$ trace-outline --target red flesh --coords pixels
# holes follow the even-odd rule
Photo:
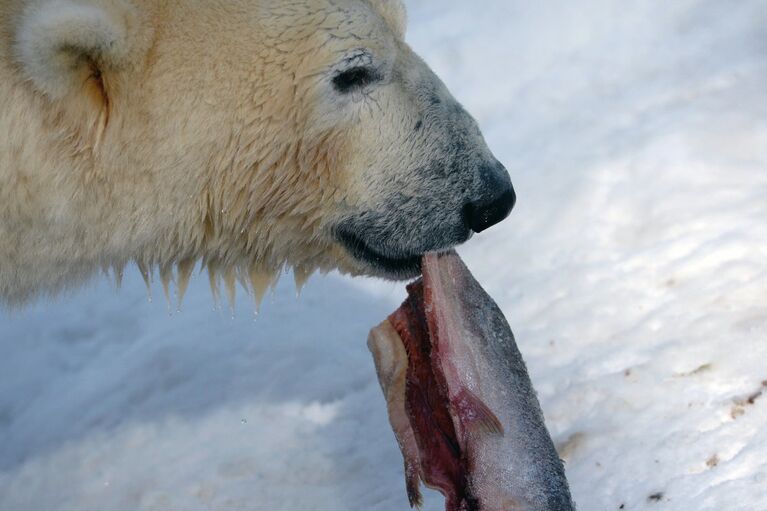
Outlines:
[[[406,408],[419,450],[421,477],[427,485],[440,491],[446,498],[446,511],[470,511],[476,508],[473,497],[468,493],[467,482],[468,469],[465,457],[461,454],[460,445],[448,407],[449,400],[444,376],[436,363],[432,363],[433,357],[427,317],[423,282],[419,281],[408,286],[408,300],[388,318],[402,340],[408,355],[408,363],[406,387]],[[416,495],[410,495],[412,503]],[[410,492],[411,484],[407,484]]]

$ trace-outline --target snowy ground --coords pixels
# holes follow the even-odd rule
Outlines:
[[[470,267],[503,308],[515,330],[581,510],[767,511],[767,4],[762,0],[730,2],[707,0],[458,1],[412,0],[410,40],[479,120],[492,148],[511,170],[520,200],[512,220],[474,239],[461,250]],[[235,320],[227,311],[214,311],[205,277],[194,283],[181,313],[168,314],[158,285],[149,304],[139,274],[132,270],[119,293],[104,280],[76,294],[17,313],[0,314],[0,511],[94,510],[405,510],[407,506],[400,459],[365,343],[367,331],[401,301],[403,286],[336,277],[313,278],[298,301],[288,276],[255,322],[248,299],[238,301]],[[424,509],[440,510],[443,499],[431,493]]]

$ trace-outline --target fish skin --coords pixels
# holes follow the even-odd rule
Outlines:
[[[510,328],[501,310],[476,280],[455,252],[442,254],[427,254],[423,266],[426,303],[432,305],[427,314],[435,358],[445,376],[452,415],[462,450],[468,458],[470,488],[482,511],[571,511],[575,509],[565,475],[564,467],[546,427],[543,415],[523,359]],[[502,433],[475,426],[483,423],[468,418],[458,405],[467,391],[478,398],[504,429]]]
[[[368,340],[368,347],[373,355],[380,384],[387,403],[387,410],[390,422],[404,459],[404,469],[408,499],[411,507],[421,507],[423,500],[420,491],[421,476],[420,461],[414,432],[410,424],[406,408],[406,378],[408,358],[401,338],[388,319],[371,331]]]
[[[455,252],[426,255],[423,262],[424,280],[409,287],[411,292],[423,285],[423,303],[431,344],[431,366],[439,372],[446,388],[447,406],[466,465],[467,475],[465,494],[472,500],[446,501],[446,511],[571,511],[575,510],[562,463],[546,428],[542,412],[524,362],[508,323],[499,307],[477,282]],[[368,343],[375,360],[380,383],[386,398],[390,421],[405,459],[407,488],[411,506],[420,504],[419,479],[423,479],[423,470],[419,470],[419,454],[404,395],[405,376],[409,362],[401,338],[391,322],[397,313],[371,331]]]

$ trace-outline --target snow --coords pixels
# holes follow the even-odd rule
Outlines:
[[[579,510],[767,510],[767,92],[767,5],[764,1],[656,0],[510,1],[410,0],[410,41],[479,121],[491,147],[510,170],[520,201],[509,221],[471,240],[460,251],[471,269],[507,314],[527,362],[555,442],[559,445]],[[365,341],[368,331],[398,305],[405,293],[402,285],[338,277],[312,278],[298,300],[288,275],[254,319],[252,300],[240,296],[234,311],[214,310],[205,275],[194,279],[181,312],[167,313],[159,283],[148,303],[140,274],[133,269],[118,292],[105,278],[78,292],[16,312],[0,312],[0,510],[389,510],[407,509],[401,460]],[[442,498],[427,491],[426,511],[441,510]]]

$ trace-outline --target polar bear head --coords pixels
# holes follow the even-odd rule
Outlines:
[[[74,161],[73,175],[58,180],[74,201],[67,210],[85,233],[93,233],[92,259],[114,265],[135,261],[142,267],[181,268],[185,274],[200,259],[215,273],[263,276],[290,265],[302,276],[318,269],[395,278],[416,276],[423,253],[451,248],[507,217],[516,199],[507,171],[489,151],[475,122],[432,71],[404,42],[405,12],[400,0],[177,0],[169,3],[146,0],[33,0],[17,11],[14,54],[24,77],[63,135],[56,137],[56,148]]]

